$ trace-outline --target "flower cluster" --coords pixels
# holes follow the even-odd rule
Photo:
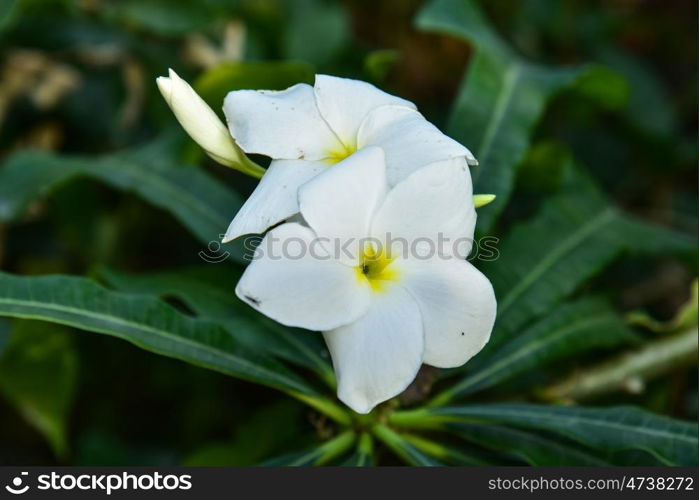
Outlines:
[[[413,381],[422,363],[444,368],[460,366],[481,350],[490,337],[497,304],[489,281],[465,259],[471,249],[476,216],[468,164],[478,164],[468,149],[441,133],[420,114],[410,102],[388,94],[365,82],[318,74],[314,86],[299,84],[283,91],[233,90],[225,99],[224,108],[228,129],[186,83],[172,72],[169,78],[158,79],[159,88],[184,128],[215,160],[256,176],[257,170],[244,153],[262,154],[273,159],[256,189],[230,224],[224,242],[249,233],[267,233],[261,245],[298,245],[315,250],[289,257],[289,248],[263,255],[248,266],[236,288],[237,295],[255,309],[285,325],[321,331],[330,351],[338,381],[338,398],[357,412],[366,413],[378,404],[399,394]],[[446,255],[419,256],[395,249],[394,241],[408,242],[413,249],[439,238],[465,242]],[[337,243],[350,250],[339,255],[331,251]]]

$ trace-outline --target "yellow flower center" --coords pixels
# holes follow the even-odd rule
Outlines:
[[[396,258],[393,258],[382,248],[377,251],[374,245],[369,244],[365,248],[361,256],[359,265],[355,267],[357,278],[361,285],[368,284],[372,288],[374,292],[384,292],[388,281],[397,281],[400,273],[396,267],[391,265]]]
[[[328,164],[333,165],[343,160],[351,155],[357,151],[356,146],[348,143],[343,142],[341,146],[335,149],[328,150],[328,155],[326,159]]]

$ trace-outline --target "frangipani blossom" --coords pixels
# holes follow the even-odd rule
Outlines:
[[[297,189],[301,185],[345,158],[368,146],[379,146],[385,151],[388,186],[393,186],[421,167],[436,161],[460,158],[464,163],[477,164],[476,160],[468,149],[443,134],[420,114],[411,102],[388,94],[365,82],[317,74],[314,86],[299,83],[283,91],[232,90],[225,98],[224,111],[231,135],[245,152],[265,155],[273,159],[259,185],[232,221],[223,240],[228,241],[244,234],[263,232],[273,225],[298,213]],[[464,169],[464,176],[471,175]]]
[[[460,159],[435,162],[413,172],[391,189],[386,158],[381,148],[369,146],[360,150],[333,168],[326,170],[299,188],[298,197],[301,216],[308,226],[293,222],[285,223],[268,232],[258,248],[263,251],[246,269],[236,288],[237,295],[260,312],[286,325],[322,331],[331,354],[338,381],[338,397],[358,413],[368,413],[375,405],[399,394],[411,383],[422,363],[444,368],[462,365],[478,352],[488,341],[496,313],[496,302],[491,283],[457,251],[456,255],[405,253],[397,244],[420,248],[421,242],[436,241],[440,235],[452,241],[472,238],[475,211],[471,203],[472,185],[464,170],[468,168]],[[332,254],[335,241],[351,249],[350,256]]]

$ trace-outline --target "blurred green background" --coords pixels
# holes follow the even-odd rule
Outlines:
[[[114,178],[110,162],[124,153],[157,170],[159,162],[202,165],[208,175],[244,198],[254,186],[254,180],[210,162],[182,132],[157,90],[154,79],[172,68],[194,85],[218,112],[226,92],[235,88],[282,88],[322,73],[363,79],[415,102],[428,119],[446,131],[451,108],[475,49],[457,38],[418,29],[413,20],[425,3],[419,0],[110,0],[2,0],[0,7],[0,160],[7,171],[0,178],[0,269],[20,276],[56,273],[93,276],[107,283],[111,272],[147,273],[187,266],[206,267],[199,254],[234,254],[221,264],[208,264],[210,277],[233,290],[239,267],[234,261],[240,250],[212,244],[225,229],[228,219],[212,220],[207,227],[187,221],[187,207],[148,203],[137,182]],[[574,157],[611,198],[627,212],[697,239],[697,3],[693,1],[613,0],[489,0],[479,4],[502,37],[526,60],[557,67],[599,62],[597,76],[553,97],[533,131],[527,156],[518,164],[514,194],[499,220],[483,234],[503,234],[515,223],[530,217],[562,181],[562,165]],[[248,464],[325,439],[335,431],[323,417],[272,390],[151,353],[112,337],[85,333],[48,323],[0,318],[0,464]],[[660,253],[649,260],[630,256],[618,260],[582,287],[610,298],[621,315],[640,310],[661,322],[671,320],[689,299],[690,284],[696,272],[696,259]],[[680,419],[697,420],[697,370],[691,359],[653,375],[645,383],[598,397],[594,404],[633,404]],[[27,148],[50,152],[38,158],[47,164],[70,156],[74,173],[25,178],[12,156]],[[590,354],[526,374],[539,388],[577,368],[606,359]],[[481,399],[491,401],[517,394],[516,385],[491,388]],[[189,306],[170,296],[170,302],[187,313]],[[229,200],[222,195],[217,203],[224,213]],[[455,135],[475,152],[475,145]]]

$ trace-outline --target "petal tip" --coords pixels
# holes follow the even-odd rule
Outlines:
[[[355,412],[359,414],[367,414],[371,412],[376,406],[379,402],[372,404],[362,397],[355,394],[347,394],[341,391],[338,391],[338,399]]]

